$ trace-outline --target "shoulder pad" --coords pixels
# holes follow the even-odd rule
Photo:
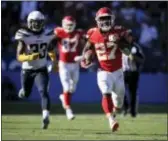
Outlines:
[[[62,31],[64,30],[60,27],[56,27],[54,30],[55,35],[57,35]]]
[[[15,37],[16,40],[18,40],[22,39],[26,37],[28,37],[33,34],[31,33],[27,30],[22,28],[23,29],[20,29],[16,32]]]
[[[96,31],[97,28],[90,28],[87,32],[86,38],[88,38],[92,35],[94,31]]]

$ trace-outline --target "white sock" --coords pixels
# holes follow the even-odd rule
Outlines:
[[[112,116],[109,116],[108,118],[110,123],[111,123],[116,119]]]
[[[68,115],[70,113],[71,115],[72,111],[69,107],[68,109],[67,107],[66,112]]]
[[[42,113],[43,119],[47,118],[48,116],[49,118],[49,111],[47,110],[43,110]]]
[[[109,123],[110,128],[112,128],[112,126],[115,120],[115,119],[112,115],[108,117]]]

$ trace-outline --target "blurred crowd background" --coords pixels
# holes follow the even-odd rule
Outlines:
[[[142,90],[141,94],[147,95],[144,93],[146,92],[147,94],[151,93],[155,100],[161,97],[163,102],[164,100],[164,93],[167,87],[167,82],[165,76],[158,76],[158,74],[168,72],[168,39],[167,35],[168,19],[167,21],[168,13],[168,2],[142,1],[136,1],[132,2],[128,1],[110,1],[106,2],[94,1],[84,1],[76,2],[64,1],[60,2],[56,1],[1,1],[1,53],[2,58],[1,62],[2,74],[2,99],[15,100],[17,99],[17,90],[20,86],[20,81],[15,80],[20,78],[20,70],[21,65],[16,59],[16,42],[14,39],[15,32],[23,25],[21,24],[26,24],[26,20],[27,16],[31,11],[35,10],[39,10],[44,13],[47,19],[47,24],[46,22],[48,28],[53,28],[57,26],[61,26],[61,21],[64,16],[68,15],[72,15],[76,18],[77,24],[77,28],[86,30],[96,25],[94,18],[97,10],[102,7],[105,6],[109,7],[114,13],[116,17],[116,24],[122,25],[128,28],[132,29],[134,35],[141,46],[144,52],[146,59],[142,71],[149,76],[144,76],[143,87],[139,90]],[[151,84],[152,89],[146,89],[144,82]],[[81,71],[95,71],[97,68],[92,68],[88,70],[81,69]],[[162,94],[162,96],[157,98],[158,92]],[[55,90],[51,90],[55,92],[57,89],[61,90],[61,86]],[[58,81],[56,86],[60,85]],[[152,88],[156,86],[155,90]],[[153,89],[152,93],[149,91]],[[82,83],[86,83],[83,80]],[[153,74],[151,78],[149,77]],[[165,78],[166,84],[164,81]],[[143,97],[146,99],[146,96]],[[157,89],[157,85],[159,85]],[[54,85],[52,89],[55,87]],[[94,87],[94,91],[96,90]]]
[[[96,11],[101,7],[106,6],[112,9],[116,16],[116,23],[132,29],[134,35],[143,48],[144,52],[146,56],[146,60],[142,72],[168,72],[168,59],[166,58],[168,55],[168,49],[167,42],[168,44],[167,35],[167,31],[168,21],[166,20],[168,16],[167,9],[168,2],[159,2],[141,1],[135,2],[123,1],[116,1],[112,2],[110,1],[106,2],[92,1],[72,2],[66,1],[59,2],[53,1],[48,2],[32,1],[9,1],[2,1],[1,5],[2,15],[1,35],[2,39],[1,45],[2,59],[2,70],[12,70],[16,69],[17,63],[14,59],[14,63],[9,63],[15,58],[16,50],[16,44],[14,38],[15,33],[22,24],[26,23],[27,16],[31,11],[35,10],[39,10],[44,13],[47,18],[47,25],[50,29],[61,25],[62,18],[66,15],[72,15],[76,18],[77,22],[77,27],[86,30],[96,24],[94,19]]]

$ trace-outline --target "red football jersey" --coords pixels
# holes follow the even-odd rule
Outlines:
[[[98,28],[92,28],[88,30],[87,35],[88,40],[94,45],[94,49],[96,53],[97,58],[101,69],[105,70],[106,71],[112,72],[122,68],[122,53],[118,46],[120,45],[118,44],[120,40],[123,36],[127,35],[128,31],[129,32],[131,31],[124,28],[121,26],[115,26],[110,30],[111,31],[105,34],[102,34]]]
[[[70,33],[65,32],[63,28],[59,27],[55,28],[54,32],[56,36],[58,39],[58,43],[57,43],[59,51],[59,60],[60,60],[66,63],[71,63],[75,62],[74,60],[75,56],[79,55],[80,49],[80,41],[83,36],[84,36],[84,32],[80,30],[75,30],[74,32]]]

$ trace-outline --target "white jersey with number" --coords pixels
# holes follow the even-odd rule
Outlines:
[[[30,61],[26,61],[22,63],[22,69],[31,69],[35,70],[46,66],[47,64],[47,57],[49,44],[54,37],[53,30],[47,30],[49,29],[44,30],[41,34],[37,34],[39,35],[33,33],[27,29],[19,29],[16,33],[15,38],[16,40],[20,40],[24,42],[26,46],[26,52],[24,53],[28,54],[35,53],[39,53],[39,58],[36,60]]]

